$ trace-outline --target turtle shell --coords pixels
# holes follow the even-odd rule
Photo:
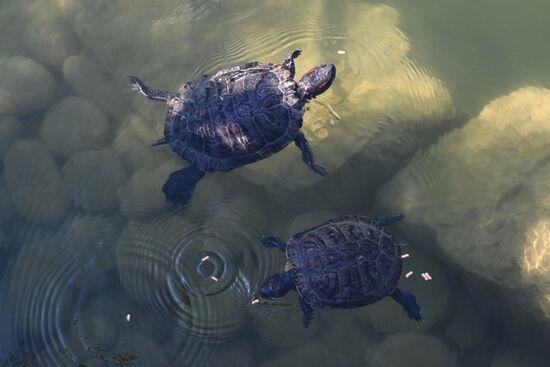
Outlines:
[[[292,79],[290,70],[279,64],[267,64],[252,62],[220,71],[213,75],[206,75],[196,82],[184,84],[175,97],[168,101],[169,106],[165,126],[164,134],[173,150],[183,158],[197,165],[202,171],[227,171],[244,164],[251,163],[269,156],[281,150],[295,138],[302,124],[302,110],[303,104],[296,94],[297,83]]]
[[[380,226],[372,224],[368,218],[359,216],[345,216],[328,222],[295,235],[288,243],[286,252],[289,263],[296,269],[295,280],[297,291],[306,302],[314,306],[338,308],[358,307],[375,302],[393,292],[396,288],[401,274],[402,264],[400,247],[392,236],[384,231]]]

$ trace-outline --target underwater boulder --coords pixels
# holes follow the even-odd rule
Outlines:
[[[163,193],[162,188],[170,173],[181,168],[181,163],[174,158],[155,168],[145,169],[140,170],[133,174],[125,185],[119,188],[118,194],[120,201],[122,214],[129,217],[142,217],[152,215],[167,209],[171,208],[171,204],[167,202]]]
[[[61,158],[67,158],[76,152],[103,148],[108,144],[110,136],[110,125],[107,115],[98,107],[82,97],[71,96],[57,102],[49,108],[46,114],[40,130],[40,135],[41,139],[55,155]]]
[[[291,367],[312,366],[335,367],[337,366],[335,358],[331,352],[323,345],[317,342],[311,342],[298,348],[291,349],[287,351],[282,351],[278,352],[278,356],[271,360],[260,364],[260,367],[275,367],[280,366]]]
[[[550,151],[547,146],[550,136],[550,89],[527,87],[495,99],[485,106],[478,116],[459,129],[450,132],[429,149],[419,153],[386,185],[379,192],[377,198],[378,205],[386,210],[407,212],[407,223],[416,227],[418,231],[432,234],[445,257],[460,268],[475,288],[481,278],[497,290],[476,290],[480,297],[488,297],[487,305],[498,304],[518,338],[538,335],[537,342],[550,342],[550,253],[547,249],[550,244],[550,201],[547,185],[550,180]],[[542,334],[527,330],[532,327]]]
[[[16,215],[16,211],[15,207],[12,202],[12,198],[10,194],[5,186],[4,181],[2,176],[0,176],[0,228],[2,228],[4,224],[10,222],[8,221]]]
[[[10,116],[0,116],[0,160],[2,160],[4,155],[13,142],[15,142],[22,133],[23,131],[23,126],[17,118]]]
[[[496,351],[494,359],[490,367],[523,367],[527,366],[532,367],[543,367],[548,366],[549,355],[544,356],[528,347],[518,346],[509,346],[507,347]]]
[[[57,6],[48,1],[38,1],[25,8],[22,15],[23,19],[21,22],[23,29],[22,33],[24,42],[28,51],[39,61],[43,64],[60,68],[66,58],[78,53],[79,45],[72,30],[71,26],[62,15]]]
[[[462,350],[475,347],[481,345],[487,338],[489,334],[488,329],[487,320],[484,313],[474,303],[471,297],[467,294],[463,293],[456,297],[458,302],[455,314],[445,329],[445,336]]]
[[[99,67],[93,60],[85,56],[80,55],[68,57],[63,63],[63,74],[65,79],[72,88],[75,93],[93,102],[109,113],[112,118],[117,122],[123,118],[127,103],[124,100],[120,91],[111,80]]]
[[[458,366],[458,357],[456,352],[445,345],[443,341],[435,337],[426,334],[422,334],[415,332],[407,332],[405,333],[398,333],[387,336],[381,343],[371,346],[366,352],[366,367],[373,367],[401,366],[418,367],[437,366],[454,367]]]
[[[116,152],[108,147],[107,149],[78,152],[72,155],[67,161],[62,169],[65,182],[71,193],[76,207],[80,207],[89,212],[99,212],[113,210],[119,207],[119,199],[117,193],[120,187],[127,182],[127,175],[124,167]]]
[[[23,116],[32,114],[41,111],[50,105],[55,95],[55,80],[49,71],[35,61],[29,58],[20,56],[14,56],[12,57],[0,58],[0,74],[2,77],[0,80],[0,114],[5,114],[19,116]]]
[[[454,306],[454,300],[447,270],[444,264],[436,258],[414,247],[415,243],[411,240],[411,245],[402,249],[402,254],[410,256],[403,259],[401,278],[398,287],[413,294],[421,308],[422,322],[418,322],[409,318],[400,305],[388,296],[376,303],[352,311],[357,318],[367,323],[377,333],[389,334],[401,331],[417,331],[422,332],[431,330],[444,324],[451,317]],[[425,281],[421,274],[427,272],[433,280]],[[411,271],[412,273],[407,279],[406,274]]]
[[[144,119],[141,115],[136,114],[132,114],[125,118],[123,122],[115,134],[112,147],[119,155],[123,161],[128,171],[133,174],[142,169],[153,169],[161,165],[167,161],[176,157],[169,147],[165,146],[152,147],[151,145],[162,136],[164,126],[160,121],[156,123],[152,121]]]
[[[29,221],[39,224],[56,225],[64,219],[70,207],[70,196],[59,169],[49,150],[42,143],[31,140],[18,140],[9,148],[4,157],[4,180],[16,208],[20,215],[24,217]]]

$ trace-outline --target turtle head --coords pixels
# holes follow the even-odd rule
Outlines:
[[[298,94],[303,99],[311,99],[324,92],[330,87],[336,76],[336,67],[332,64],[323,64],[318,66],[317,66],[309,71],[303,76],[298,84]]]
[[[274,299],[283,297],[286,293],[294,287],[294,271],[287,271],[287,272],[276,274],[272,276],[262,283],[260,290],[260,293],[263,298]]]

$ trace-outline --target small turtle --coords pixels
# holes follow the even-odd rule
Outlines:
[[[168,108],[163,137],[152,145],[169,144],[175,152],[191,164],[187,167],[172,173],[162,189],[167,199],[176,204],[184,204],[190,199],[193,188],[206,172],[227,171],[265,158],[281,150],[293,141],[301,149],[303,161],[317,174],[323,176],[327,174],[324,168],[316,164],[309,143],[301,131],[304,102],[324,92],[331,86],[336,74],[336,67],[331,64],[320,65],[310,70],[297,83],[294,79],[295,71],[294,59],[302,53],[296,50],[284,58],[281,64],[252,62],[222,70],[212,75],[205,75],[194,83],[186,83],[175,93],[157,90],[148,87],[136,76],[129,77],[134,88],[150,99],[167,102]]]
[[[420,306],[416,302],[415,296],[397,288],[402,268],[401,249],[403,245],[396,242],[394,238],[383,230],[383,226],[400,220],[405,216],[401,215],[371,218],[359,216],[343,216],[297,234],[286,243],[277,237],[263,237],[262,244],[269,247],[277,247],[285,252],[288,260],[284,272],[270,277],[261,286],[260,293],[263,298],[273,299],[282,297],[290,290],[296,290],[299,296],[299,304],[304,314],[304,324],[306,328],[313,317],[313,307],[330,308],[354,308],[374,303],[389,295],[402,306],[410,318],[421,322]]]

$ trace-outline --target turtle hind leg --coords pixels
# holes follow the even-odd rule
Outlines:
[[[298,57],[301,53],[301,49],[297,49],[293,51],[283,59],[282,64],[285,68],[289,69],[291,73],[291,78],[294,78],[295,74],[295,68],[294,59]]]
[[[396,222],[401,220],[406,216],[403,214],[398,214],[400,215],[385,216],[381,216],[370,219],[371,224],[375,225],[382,226],[388,225]]]
[[[299,304],[304,314],[304,320],[303,318],[304,327],[307,328],[312,320],[314,315],[313,307],[309,304],[301,297],[299,297]]]
[[[262,244],[267,247],[276,247],[283,251],[286,251],[287,244],[282,240],[279,238],[272,236],[267,236],[262,238]]]
[[[422,315],[421,317],[420,307],[416,301],[415,296],[409,293],[401,291],[398,287],[391,295],[392,298],[401,305],[411,319],[418,321],[422,321]]]
[[[162,189],[167,200],[177,205],[185,205],[189,200],[193,190],[198,181],[205,175],[205,172],[198,169],[196,165],[191,165],[183,169],[171,173],[168,179]]]
[[[172,93],[164,91],[154,89],[146,86],[138,77],[134,76],[128,76],[129,79],[132,85],[132,89],[138,91],[149,99],[159,101],[163,101],[165,102],[170,99],[174,96]]]

